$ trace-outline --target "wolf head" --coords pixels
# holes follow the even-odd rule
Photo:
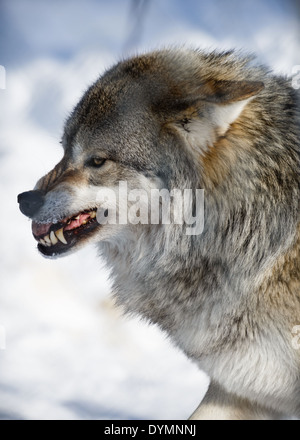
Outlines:
[[[21,211],[33,220],[32,230],[40,252],[46,256],[63,255],[89,241],[107,241],[126,231],[129,237],[140,226],[117,221],[115,225],[97,221],[99,213],[105,214],[110,206],[109,197],[99,203],[99,190],[106,189],[116,190],[120,182],[126,182],[129,190],[142,189],[148,194],[153,189],[171,189],[204,188],[209,193],[216,189],[224,191],[228,177],[232,175],[234,166],[239,176],[238,163],[245,168],[246,152],[250,149],[256,134],[251,120],[260,118],[259,97],[265,87],[261,79],[266,75],[263,68],[249,69],[250,59],[237,57],[233,52],[205,54],[199,51],[185,50],[163,50],[122,61],[107,72],[88,89],[66,122],[62,141],[64,156],[55,168],[38,181],[34,190],[21,194],[19,200]],[[119,216],[120,199],[114,208]],[[235,182],[235,189],[239,187],[238,178]],[[237,192],[234,201],[241,196]],[[128,209],[131,203],[127,199]]]

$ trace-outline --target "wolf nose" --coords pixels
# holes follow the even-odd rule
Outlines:
[[[22,213],[27,216],[31,218],[36,214],[43,204],[44,202],[44,193],[38,190],[33,190],[31,191],[24,192],[18,195],[18,199],[19,207]]]

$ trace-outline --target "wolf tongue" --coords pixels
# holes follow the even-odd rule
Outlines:
[[[77,228],[83,224],[85,220],[87,220],[90,216],[90,214],[86,213],[76,216],[78,217],[76,218],[71,220],[71,222],[64,227],[64,230],[71,230]]]

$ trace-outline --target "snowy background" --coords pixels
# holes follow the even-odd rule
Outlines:
[[[0,0],[0,65],[5,67],[6,79],[0,69],[0,190],[1,204],[0,227],[1,258],[0,273],[0,419],[186,419],[200,402],[208,383],[207,377],[182,355],[158,329],[132,319],[122,317],[112,304],[107,275],[92,246],[64,259],[53,261],[44,259],[38,254],[31,233],[30,222],[18,211],[17,194],[33,187],[37,179],[53,167],[61,159],[62,152],[59,144],[64,120],[84,90],[102,72],[123,56],[171,44],[186,44],[194,47],[221,48],[237,47],[256,52],[260,60],[268,64],[277,72],[290,74],[294,65],[300,65],[299,36],[299,0],[151,0],[141,1],[119,0]]]

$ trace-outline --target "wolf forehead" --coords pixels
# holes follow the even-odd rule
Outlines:
[[[199,99],[217,96],[219,92],[218,87],[219,82],[246,81],[261,81],[262,74],[266,72],[262,67],[251,68],[250,63],[254,57],[237,54],[233,50],[225,52],[213,52],[207,53],[199,50],[177,49],[156,51],[130,58],[120,62],[104,73],[85,93],[66,122],[63,140],[65,146],[71,145],[78,135],[78,130],[90,132],[100,129],[116,127],[116,121],[122,120],[122,116],[126,117],[128,125],[130,115],[134,118],[142,120],[147,116],[155,115],[163,118],[179,112],[191,106],[195,98]]]

